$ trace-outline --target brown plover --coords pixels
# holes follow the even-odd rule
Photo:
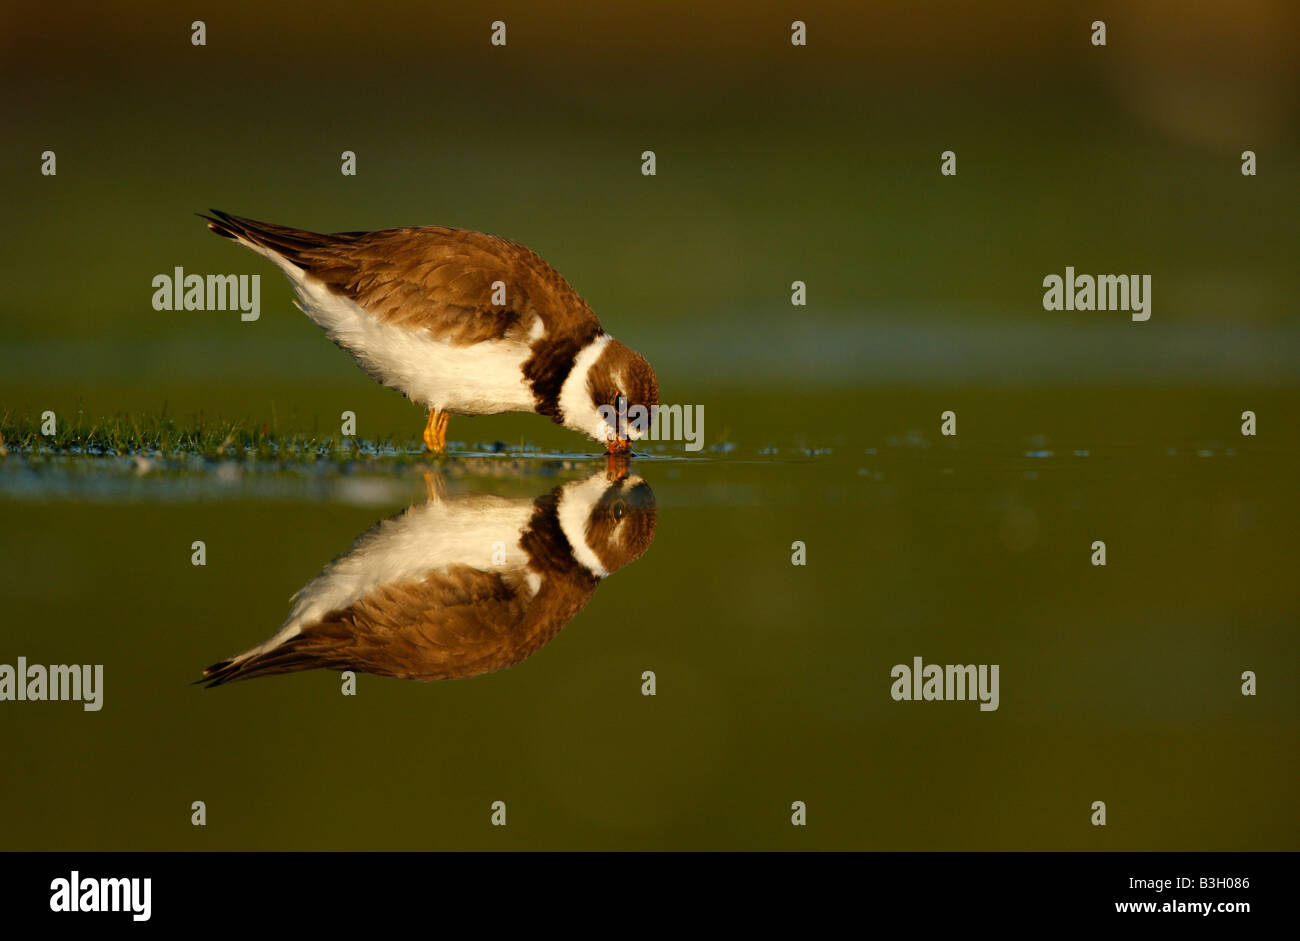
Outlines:
[[[640,404],[648,411],[658,404],[657,379],[647,360],[606,333],[589,306],[559,273],[527,247],[493,235],[437,226],[323,234],[255,221],[214,210],[206,219],[212,232],[241,243],[276,263],[291,280],[302,309],[373,378],[430,410],[423,438],[429,451],[444,451],[449,416],[532,410],[605,444],[611,453],[626,452],[641,430],[612,418]]]

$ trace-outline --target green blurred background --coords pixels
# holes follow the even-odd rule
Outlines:
[[[0,487],[1,662],[104,662],[107,704],[95,715],[68,704],[0,704],[0,844],[7,848],[1296,848],[1298,533],[1295,482],[1300,310],[1296,301],[1298,7],[1268,2],[1168,3],[659,3],[641,10],[570,5],[230,5],[194,13],[159,3],[7,7],[0,15],[4,109],[0,411],[12,421],[52,409],[64,420],[162,413],[332,434],[349,409],[363,438],[418,439],[421,411],[368,379],[291,306],[289,288],[272,265],[208,233],[193,213],[210,207],[324,232],[438,223],[498,233],[532,246],[571,280],[610,330],[656,365],[665,401],[704,404],[708,460],[643,462],[661,504],[658,540],[531,662],[492,677],[426,686],[363,677],[357,699],[340,698],[334,674],[274,678],[206,693],[183,685],[205,664],[267,637],[286,614],[287,597],[371,523],[421,497],[423,482],[404,470],[365,501],[344,488],[224,482],[185,490],[146,477],[114,490],[42,487],[39,473]],[[892,703],[888,668],[918,654],[930,662],[1002,663],[1002,708]],[[1123,312],[1044,312],[1041,280],[1070,266],[1081,272],[1152,274],[1152,320],[1133,324]],[[150,279],[179,265],[188,272],[262,274],[262,314],[152,311]],[[582,450],[573,436],[533,415],[453,421],[450,438]],[[554,481],[525,473],[508,486],[534,496]],[[510,827],[488,827],[488,805],[508,801]],[[1092,539],[1108,540],[1108,568],[1087,564]],[[958,412],[958,438],[938,437],[941,410]],[[789,826],[790,801],[809,802],[809,827]],[[1107,800],[1109,826],[1088,826],[1091,801]],[[189,827],[189,803],[208,802],[209,826]],[[643,669],[659,672],[659,696],[638,695]],[[188,565],[194,538],[209,542],[209,566]],[[1260,673],[1259,697],[1238,694],[1244,669]],[[791,540],[809,543],[809,566],[789,565]],[[789,45],[791,20],[808,23],[808,48]],[[1240,436],[1242,410],[1259,414],[1259,437]],[[793,280],[808,283],[808,307],[790,307]],[[493,19],[507,22],[507,47],[488,44]],[[939,175],[942,151],[957,152],[958,176]],[[207,47],[190,45],[190,21],[203,17]],[[1107,47],[1089,43],[1094,19],[1107,21]],[[343,150],[357,153],[358,176],[339,174]],[[57,152],[58,176],[39,174],[44,150]],[[1258,176],[1239,173],[1245,149],[1258,153]],[[645,149],[657,152],[657,176],[639,173]],[[467,474],[456,489],[500,486]]]

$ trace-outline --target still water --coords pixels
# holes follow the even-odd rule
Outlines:
[[[1238,441],[1081,447],[1079,441],[980,444],[942,438],[935,429],[815,446],[784,442],[716,447],[697,457],[651,452],[614,474],[603,458],[510,453],[387,469],[380,459],[316,475],[226,463],[181,473],[144,467],[134,457],[3,463],[5,662],[103,664],[102,709],[85,713],[77,702],[0,703],[3,768],[4,846],[17,849],[949,848],[1274,848],[1295,845],[1297,536],[1293,457]],[[998,666],[997,709],[967,700],[895,699],[895,667],[923,664]],[[272,640],[284,625],[302,632],[242,678],[205,690],[202,669]],[[1243,671],[1257,674],[1258,695],[1242,696]],[[1094,801],[1106,802],[1107,826],[1091,826]],[[504,802],[507,826],[492,826],[494,802]],[[206,826],[191,825],[195,801],[204,802]],[[804,804],[807,826],[792,826],[795,801]]]

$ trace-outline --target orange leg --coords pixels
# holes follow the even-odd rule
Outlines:
[[[607,481],[621,481],[629,475],[629,460],[626,452],[615,453],[611,451],[607,456]]]
[[[423,476],[425,482],[428,501],[432,503],[440,501],[445,495],[446,491],[444,480],[440,471],[434,471],[432,472],[425,472]]]
[[[443,454],[446,449],[446,434],[449,422],[449,413],[436,410],[430,410],[428,421],[424,430],[423,437],[427,450],[436,454]]]

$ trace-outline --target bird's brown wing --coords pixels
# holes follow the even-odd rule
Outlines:
[[[212,209],[214,216],[203,216],[216,234],[275,252],[339,294],[350,298],[385,323],[426,330],[438,339],[458,345],[503,338],[527,339],[539,318],[547,335],[590,338],[602,331],[591,308],[558,272],[527,247],[493,235],[444,227],[408,227],[366,232],[322,234],[246,219]],[[505,304],[494,303],[494,288],[495,281],[503,283]]]
[[[545,577],[535,597],[525,589],[519,579],[458,564],[419,580],[383,585],[346,608],[329,613],[281,645],[255,657],[218,664],[204,672],[210,686],[260,676],[320,668],[355,671],[408,679],[433,680],[475,676],[519,663],[542,647],[584,606],[594,592],[596,580],[575,571],[570,578],[556,575]]]

